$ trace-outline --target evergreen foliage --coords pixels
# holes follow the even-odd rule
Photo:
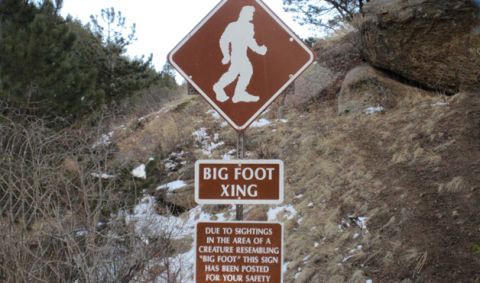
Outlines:
[[[132,95],[137,91],[148,87],[154,83],[161,81],[162,75],[155,72],[151,64],[152,57],[130,59],[125,54],[126,48],[134,39],[135,30],[133,25],[129,34],[125,35],[125,18],[111,8],[102,10],[107,29],[99,20],[92,21],[93,25],[84,26],[79,22],[70,18],[64,19],[58,14],[62,1],[58,0],[54,3],[49,0],[34,3],[24,0],[5,0],[0,3],[0,99],[5,105],[19,109],[27,113],[51,119],[59,117],[67,121],[73,121],[78,118],[91,113],[103,106],[114,106],[123,99]],[[4,112],[8,107],[2,107]]]
[[[161,72],[161,76],[160,81],[161,79],[161,84],[168,88],[176,88],[177,86],[175,79],[175,71],[172,65],[168,62],[166,62],[163,67]]]

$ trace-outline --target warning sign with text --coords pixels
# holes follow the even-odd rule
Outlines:
[[[280,160],[200,160],[196,162],[195,171],[195,199],[197,203],[202,204],[279,204],[283,202],[283,185],[284,177],[283,162]]]
[[[244,131],[269,105],[273,103],[294,80],[314,62],[315,55],[304,42],[264,3],[260,0],[222,0],[171,52],[168,57],[169,61],[172,65],[228,123],[238,131]]]
[[[196,229],[196,259],[195,278],[197,283],[208,282],[266,282],[277,283],[282,282],[282,269],[283,253],[282,249],[283,233],[283,229],[282,224],[278,223],[256,222],[198,222]]]

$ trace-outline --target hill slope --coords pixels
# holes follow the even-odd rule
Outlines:
[[[425,282],[476,282],[480,263],[478,231],[480,227],[478,200],[480,199],[479,172],[480,149],[478,145],[479,132],[480,100],[476,95],[464,93],[448,98],[417,90],[394,99],[396,107],[369,114],[362,112],[338,117],[336,100],[312,103],[308,110],[283,108],[283,116],[279,117],[274,107],[262,117],[262,123],[247,131],[247,158],[279,158],[285,162],[286,174],[285,203],[278,207],[248,206],[246,216],[249,220],[278,220],[286,223],[286,282],[364,282],[367,278],[378,282],[395,282],[406,280]],[[199,158],[225,158],[234,153],[235,133],[215,117],[200,97],[181,98],[172,109],[175,122],[169,122],[160,116],[149,121],[132,135],[155,142],[149,135],[164,133],[173,127],[179,136],[187,137],[172,151],[191,157],[177,164],[173,171],[165,173],[164,183],[180,179],[189,184],[193,183],[193,161]],[[182,189],[167,194],[167,200],[179,207],[191,218],[192,213],[210,213],[207,218],[214,220],[219,212],[223,217],[232,218],[231,208],[222,206],[203,206],[200,211],[193,202],[193,187],[187,185]],[[144,150],[136,148],[118,154],[135,156]],[[160,200],[166,197],[153,189],[149,191]],[[120,145],[133,136],[129,135],[126,139],[117,141]],[[165,164],[172,161],[167,157]]]

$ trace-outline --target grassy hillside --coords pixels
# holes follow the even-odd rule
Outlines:
[[[480,104],[478,97],[472,94],[461,93],[449,98],[440,95],[417,90],[395,98],[395,107],[371,114],[361,113],[339,116],[335,99],[310,104],[308,109],[288,108],[275,105],[247,133],[247,158],[280,158],[286,163],[286,200],[280,207],[258,206],[247,206],[246,220],[278,220],[286,223],[286,282],[365,282],[368,278],[378,282],[409,280],[444,282],[477,278],[480,261],[478,231],[479,168],[480,152],[478,148]],[[180,98],[158,112],[143,119],[141,125],[116,139],[119,150],[116,158],[126,158],[144,162],[151,156],[162,158],[159,177],[147,190],[147,194],[155,196],[159,207],[166,203],[172,205],[189,217],[200,217],[201,213],[193,199],[193,161],[202,158],[227,158],[234,154],[235,133],[210,111],[208,105],[199,97],[186,96]],[[232,218],[231,207],[219,206],[203,206],[201,210],[209,215],[207,219],[218,219],[217,213]],[[157,185],[181,179],[187,185],[178,191],[158,193]]]
[[[296,82],[294,94],[283,95],[246,130],[246,159],[282,159],[285,165],[285,202],[280,205],[246,205],[245,220],[283,222],[285,227],[284,282],[359,282],[480,282],[480,97],[478,93],[478,62],[469,58],[479,34],[476,24],[478,8],[469,1],[450,4],[445,1],[370,1],[379,7],[352,21],[355,26],[313,44],[317,60]],[[14,12],[18,4],[31,14],[29,19],[42,27],[42,16],[59,23],[67,44],[63,69],[42,59],[38,63],[48,71],[38,73],[38,86],[28,75],[25,82],[13,85],[15,74],[31,64],[11,59],[24,51],[15,44],[29,38],[16,31],[24,24],[5,17],[9,58],[0,97],[17,91],[17,99],[0,101],[0,261],[0,282],[148,282],[193,283],[195,222],[234,220],[235,207],[230,205],[197,205],[194,200],[194,163],[200,159],[235,159],[237,133],[199,96],[186,95],[186,87],[177,87],[170,69],[158,74],[151,69],[149,60],[131,61],[118,52],[118,62],[123,62],[125,69],[116,67],[117,75],[98,71],[97,78],[76,71],[83,79],[60,80],[51,70],[70,76],[72,72],[60,72],[71,68],[80,70],[85,60],[76,53],[87,52],[99,70],[114,66],[96,58],[110,58],[101,36],[85,29],[77,22],[60,18],[49,0],[40,7],[11,0],[7,8]],[[77,99],[53,100],[66,115],[55,128],[47,118],[58,118],[53,108],[29,108],[30,94],[42,90],[46,96],[56,97],[43,73],[58,84],[58,94]],[[469,16],[459,32],[448,34],[431,28],[436,21],[449,22]],[[91,40],[95,43],[97,53],[89,53],[79,44]],[[413,21],[419,10],[431,11],[430,6],[438,10]],[[82,106],[82,115],[73,118],[71,107]],[[28,29],[28,35],[37,40],[48,38]],[[91,96],[65,91],[72,88],[83,93],[91,89]],[[37,62],[33,43],[31,57],[19,56]],[[77,34],[78,40],[68,37],[68,33]],[[70,81],[86,83],[79,87]]]
[[[247,158],[277,158],[284,161],[286,173],[285,202],[278,206],[246,206],[245,220],[277,220],[285,223],[285,282],[364,282],[370,278],[375,282],[476,282],[480,263],[478,230],[479,226],[479,130],[480,100],[476,94],[462,93],[449,97],[412,88],[400,96],[395,96],[391,107],[338,115],[337,97],[327,97],[308,103],[308,107],[288,107],[276,103],[253,124],[246,134]],[[28,167],[34,178],[8,193],[2,222],[3,228],[2,257],[4,278],[32,278],[32,273],[41,278],[83,278],[87,280],[151,280],[156,277],[161,282],[191,282],[193,261],[193,235],[195,221],[234,219],[232,206],[197,206],[193,199],[194,162],[198,159],[231,158],[235,155],[235,132],[198,96],[180,95],[159,109],[144,116],[112,120],[110,126],[88,135],[81,130],[71,133],[52,133],[37,123],[28,128],[3,127],[2,131],[9,131],[2,166],[11,173],[3,175],[2,184],[13,185]],[[58,268],[59,273],[46,273],[38,264],[47,261],[50,269]],[[80,255],[86,260],[79,262],[73,260]],[[18,244],[19,235],[28,235]],[[24,152],[22,159],[15,153]]]

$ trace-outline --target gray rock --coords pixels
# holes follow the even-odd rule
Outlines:
[[[363,65],[355,68],[347,74],[343,82],[338,98],[338,114],[358,113],[365,112],[371,107],[377,107],[386,110],[393,108],[396,104],[396,97],[407,94],[422,91],[416,88],[399,82],[391,78],[381,71],[374,68],[368,65]]]
[[[295,82],[295,93],[292,95],[287,95],[285,99],[286,105],[293,106],[299,106],[304,104],[309,101],[314,97],[318,95],[325,89],[331,86],[335,81],[338,75],[329,69],[317,63],[313,63]]]
[[[360,43],[362,55],[371,65],[391,71],[409,80],[428,88],[453,94],[462,90],[471,91],[480,89],[480,11],[473,0],[454,0],[444,1],[422,0],[373,0],[365,6],[364,22],[360,25]]]

